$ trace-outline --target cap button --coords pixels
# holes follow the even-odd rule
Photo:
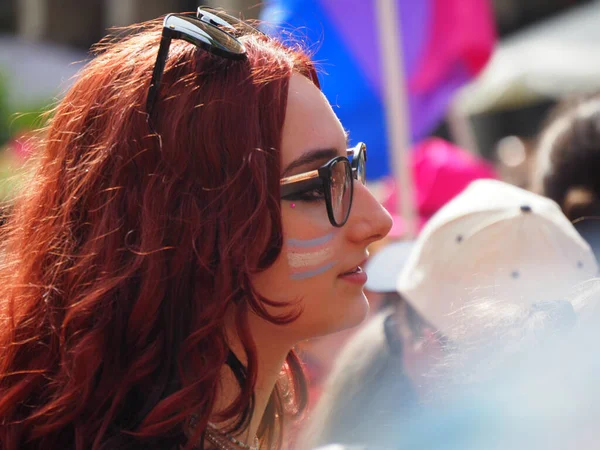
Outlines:
[[[530,213],[532,210],[531,206],[527,205],[522,205],[521,207],[520,205],[520,210],[524,213]]]

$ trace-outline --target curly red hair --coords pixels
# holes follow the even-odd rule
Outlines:
[[[214,406],[220,371],[231,355],[224,334],[225,311],[237,305],[237,328],[248,357],[248,366],[236,369],[241,393],[224,415],[236,419],[237,430],[249,423],[256,375],[256,352],[246,321],[248,308],[275,324],[294,320],[294,314],[270,315],[265,307],[274,304],[253,291],[250,275],[270,265],[280,254],[282,243],[279,191],[281,129],[284,121],[289,80],[294,71],[306,75],[318,86],[315,70],[306,54],[259,35],[242,36],[249,57],[244,61],[232,61],[214,56],[183,41],[173,41],[150,128],[144,106],[161,32],[160,22],[152,21],[137,28],[133,34],[117,42],[104,42],[52,115],[33,175],[3,232],[0,290],[2,321],[0,329],[0,445],[3,450],[48,449],[140,449],[194,447],[185,437],[184,424],[195,413],[202,431]],[[280,447],[283,398],[280,386],[275,389],[259,431],[260,438]],[[286,364],[300,410],[305,402],[305,384],[298,361],[292,351]]]

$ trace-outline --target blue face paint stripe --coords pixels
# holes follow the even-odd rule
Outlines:
[[[327,242],[332,239],[334,233],[330,233],[326,235],[318,238],[309,240],[305,240],[295,239],[292,238],[287,240],[288,246],[298,247],[302,248],[306,248],[321,245]]]
[[[326,271],[333,267],[336,263],[337,262],[331,262],[319,268],[309,271],[298,273],[294,273],[291,275],[291,279],[296,280],[301,280],[315,276],[325,272]]]

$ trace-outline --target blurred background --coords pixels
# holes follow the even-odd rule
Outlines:
[[[495,165],[502,178],[521,186],[527,186],[535,136],[548,111],[553,105],[569,96],[592,93],[600,89],[600,2],[587,0],[489,0],[489,8],[493,16],[493,48],[460,84],[460,89],[445,89],[452,94],[441,103],[441,111],[422,120],[412,116],[410,146],[429,136],[439,136],[485,158]],[[319,40],[317,56],[331,76],[324,84],[330,100],[339,106],[342,122],[354,132],[351,107],[345,108],[342,94],[327,91],[340,82],[336,77],[335,60],[319,52],[327,50],[327,42],[336,42],[327,28],[329,22],[343,24],[334,17],[337,11],[347,10],[349,4],[374,5],[376,0],[361,1],[325,0],[286,1],[230,0],[210,1],[184,0],[0,0],[0,146],[2,150],[1,172],[3,177],[12,174],[29,151],[25,137],[42,123],[39,115],[60,97],[89,56],[89,47],[106,35],[111,27],[128,25],[175,11],[193,11],[200,4],[218,6],[245,18],[262,18],[280,25],[303,26],[299,18],[317,4],[314,15],[321,14],[319,8],[325,8],[330,17],[318,22],[317,30],[303,29],[304,36]],[[375,163],[371,178],[377,180],[393,173],[387,163]],[[409,29],[416,21],[407,7],[402,13],[402,28]],[[385,159],[391,145],[385,140],[375,146],[375,154]],[[274,9],[290,9],[281,23],[272,13]],[[361,135],[380,134],[381,123],[375,123]],[[405,53],[410,52],[411,36],[402,30]],[[0,195],[7,196],[13,187],[4,184]],[[435,61],[435,51],[421,56]],[[354,89],[353,95],[358,98],[362,91]],[[362,125],[365,121],[364,114],[357,119]],[[407,2],[398,1],[400,11]],[[469,64],[470,54],[461,56]],[[375,113],[375,122],[384,122]],[[437,70],[426,65],[425,70]]]

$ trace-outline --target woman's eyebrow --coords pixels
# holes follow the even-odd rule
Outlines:
[[[283,172],[282,177],[285,177],[291,171],[299,167],[313,163],[319,161],[326,160],[330,160],[340,155],[339,154],[338,150],[331,148],[327,149],[320,149],[308,151],[303,154],[298,158],[293,161],[287,166]]]

